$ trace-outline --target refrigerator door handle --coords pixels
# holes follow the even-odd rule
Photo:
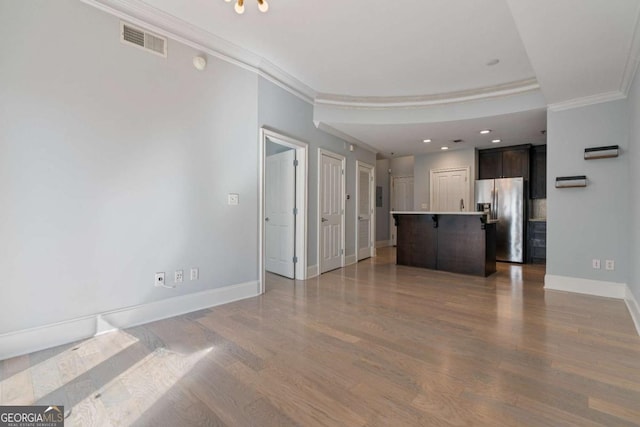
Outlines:
[[[494,191],[493,197],[494,201],[493,206],[493,219],[498,219],[498,191],[496,188]]]

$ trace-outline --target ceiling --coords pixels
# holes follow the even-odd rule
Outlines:
[[[476,99],[505,97],[503,89],[540,92],[541,105],[513,109],[518,113],[482,113],[458,121],[455,116],[439,122],[421,119],[418,113],[413,120],[394,121],[378,114],[375,119],[341,120],[339,114],[317,122],[370,146],[382,153],[416,154],[438,150],[442,142],[460,138],[467,141],[456,146],[492,146],[476,132],[488,127],[507,144],[545,142],[541,130],[546,129],[546,107],[577,105],[624,97],[636,68],[640,46],[638,23],[640,0],[429,0],[359,0],[335,1],[269,0],[270,10],[265,14],[258,12],[256,0],[245,0],[246,13],[237,16],[232,4],[221,0],[83,0],[91,3],[99,3],[159,14],[221,39],[230,47],[276,67],[277,74],[308,88],[307,97],[323,102],[339,102],[342,109],[379,109],[397,114],[409,100],[413,107],[464,104],[468,95]],[[427,137],[435,142],[427,145],[420,142]],[[495,66],[487,63],[497,59]]]
[[[534,74],[505,0],[473,1],[429,0],[364,0],[330,1],[271,0],[268,14],[258,12],[255,0],[245,0],[245,15],[236,15],[232,5],[221,0],[145,0],[150,4],[253,52],[273,63],[320,93],[359,96],[407,96],[451,92],[484,87],[532,78]],[[485,63],[497,57],[502,61],[496,66],[488,67]]]
[[[381,125],[339,124],[334,125],[338,130],[376,147],[390,147],[389,151],[385,150],[380,151],[381,157],[394,157],[432,153],[441,151],[441,147],[445,146],[452,150],[475,148],[493,148],[506,145],[531,144],[542,144],[546,142],[546,110],[542,109],[490,117],[465,120],[431,123]],[[484,129],[492,130],[490,134],[479,134]],[[501,143],[491,143],[496,139],[500,139]],[[430,143],[424,143],[424,139],[431,139]],[[393,141],[393,145],[387,145],[387,141]],[[452,141],[459,139],[463,141],[456,143]]]

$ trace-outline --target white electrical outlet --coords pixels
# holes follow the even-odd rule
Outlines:
[[[174,275],[175,283],[182,283],[184,279],[184,271],[182,270],[176,270]]]
[[[198,268],[191,268],[190,273],[190,280],[195,281],[193,280],[198,280],[199,276],[199,272]]]
[[[601,263],[600,259],[593,259],[592,262],[592,268],[595,269],[600,269],[601,267]]]
[[[611,271],[615,270],[615,261],[613,260],[605,260],[605,269],[609,271]]]
[[[229,193],[228,196],[228,205],[238,205],[239,203],[239,194],[235,193]]]
[[[159,273],[155,273],[154,285],[157,287],[164,286],[165,284],[165,273],[163,272],[157,272]]]

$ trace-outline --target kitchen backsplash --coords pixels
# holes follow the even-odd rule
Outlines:
[[[532,208],[530,217],[536,219],[547,218],[547,199],[532,199]]]

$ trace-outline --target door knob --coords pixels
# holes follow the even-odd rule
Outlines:
[[[363,217],[362,216],[358,216],[358,220],[363,220]]]
[[[322,222],[326,222],[329,220],[325,218],[322,218],[321,220]]]
[[[267,222],[270,220],[269,217],[266,217],[265,220]]]

